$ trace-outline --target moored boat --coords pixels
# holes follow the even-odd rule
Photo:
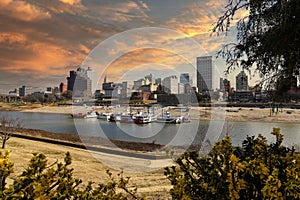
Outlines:
[[[99,119],[106,120],[108,121],[110,117],[111,113],[100,113],[97,118]]]
[[[168,116],[170,117],[158,118],[156,121],[156,122],[161,123],[175,124],[179,124],[183,122],[183,117],[172,117]]]
[[[121,115],[121,117],[120,122],[125,123],[133,123],[135,119],[135,117],[131,115]]]
[[[86,118],[84,119],[89,118],[97,118],[98,116],[97,112],[93,111],[90,111],[84,114],[83,113],[71,114],[71,117],[74,118]]]
[[[97,112],[93,111],[89,111],[91,112],[87,112],[84,117],[85,118],[97,118],[98,116]]]
[[[115,115],[111,114],[108,119],[109,122],[116,122],[116,120]]]
[[[135,123],[138,124],[146,124],[151,123],[151,117],[147,116],[136,116],[134,120]]]

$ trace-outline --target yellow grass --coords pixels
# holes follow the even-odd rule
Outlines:
[[[10,178],[9,183],[12,183],[13,179],[17,176],[25,169],[34,152],[44,153],[46,155],[50,165],[58,160],[62,162],[66,152],[69,151],[72,156],[72,163],[71,167],[74,168],[74,176],[83,180],[83,184],[87,184],[89,180],[96,183],[105,182],[108,178],[106,171],[109,169],[115,176],[121,171],[113,169],[105,165],[91,155],[87,150],[70,147],[35,141],[12,137],[7,143],[6,149],[11,150],[11,159],[14,163],[14,172]],[[170,183],[163,174],[163,169],[157,171],[146,173],[142,173],[124,172],[124,176],[132,177],[130,183],[138,187],[138,193],[146,196],[150,199],[170,199],[168,192],[171,187]]]

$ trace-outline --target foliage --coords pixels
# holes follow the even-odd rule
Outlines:
[[[266,75],[273,80],[277,80],[278,76],[283,76],[287,79],[299,74],[299,70],[300,64],[299,60],[300,48],[300,0],[228,0],[225,12],[218,20],[213,31],[219,33],[228,31],[233,22],[237,21],[236,26],[237,43],[233,43],[227,44],[220,50],[218,55],[226,59],[228,66],[227,72],[237,67],[242,67],[248,69],[255,65],[257,70],[262,76]]]
[[[72,95],[73,95],[72,91],[68,90],[66,92],[62,93],[63,94],[61,95],[67,99],[70,99],[68,100],[72,99]]]
[[[82,180],[73,177],[73,169],[70,168],[71,162],[71,156],[67,152],[63,163],[59,163],[57,162],[49,166],[45,155],[36,153],[34,153],[27,168],[23,172],[23,173],[14,180],[13,184],[7,187],[5,181],[9,175],[13,172],[13,164],[9,160],[9,153],[5,152],[4,154],[0,154],[0,182],[2,187],[0,189],[0,199],[6,200],[11,199],[108,199],[119,199],[123,200],[130,199],[143,199],[136,196],[136,188],[130,189],[128,185],[129,178],[123,178],[122,173],[118,175],[118,178],[114,178],[111,173],[107,170],[110,180],[104,184],[101,183],[95,186],[90,181],[86,187],[81,186]]]
[[[26,95],[24,98],[23,96],[23,101],[27,102],[34,103],[38,102],[38,99],[33,95],[31,94]]]
[[[12,133],[22,128],[21,123],[18,118],[14,118],[2,115],[0,115],[0,138],[2,142],[2,149],[6,148],[5,147],[6,142],[10,139]]]
[[[175,166],[165,168],[165,174],[171,182],[174,187],[170,190],[173,199],[300,199],[300,161],[299,156],[294,151],[294,149],[290,149],[282,145],[283,137],[280,133],[279,129],[274,128],[272,134],[276,136],[276,142],[268,144],[265,138],[260,134],[257,138],[251,137],[247,137],[241,148],[233,148],[230,137],[226,137],[221,141],[217,142],[210,153],[206,156],[202,157],[196,152],[189,152],[177,159]]]

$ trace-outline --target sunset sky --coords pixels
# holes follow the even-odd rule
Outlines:
[[[27,85],[44,87],[49,86],[56,86],[61,82],[65,82],[69,71],[75,69],[75,66],[84,64],[89,65],[98,72],[101,79],[105,74],[110,81],[138,79],[149,73],[153,73],[157,76],[163,73],[162,77],[179,72],[188,72],[193,71],[193,66],[197,56],[208,55],[214,56],[222,44],[235,40],[231,33],[228,37],[211,35],[210,29],[224,9],[225,1],[217,0],[139,0],[135,1],[127,0],[28,0],[24,1],[6,0],[0,0],[0,93],[6,92],[22,85]],[[225,64],[223,60],[219,59],[214,61],[221,74],[225,69]],[[227,77],[234,83],[234,76],[240,71],[238,70]],[[93,56],[99,56],[96,60],[90,62]],[[148,27],[157,27],[152,30]],[[102,52],[103,48],[107,52]],[[89,56],[93,49],[93,53]]]

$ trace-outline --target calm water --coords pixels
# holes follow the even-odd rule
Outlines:
[[[198,144],[204,137],[209,139],[212,143],[221,138],[227,133],[232,137],[233,143],[235,145],[241,145],[242,140],[246,138],[247,135],[257,135],[260,133],[266,137],[270,141],[274,141],[274,137],[270,133],[274,127],[278,127],[285,136],[285,145],[291,146],[295,146],[298,150],[300,146],[300,124],[296,123],[276,123],[254,122],[224,122],[218,121],[214,122],[204,121],[195,121],[178,125],[172,124],[153,123],[145,125],[139,125],[127,123],[113,123],[95,119],[72,119],[69,115],[57,114],[35,113],[9,112],[0,112],[0,114],[19,118],[22,122],[24,128],[38,129],[43,130],[60,133],[75,133],[80,135],[93,136],[98,136],[113,139],[140,142],[153,142],[165,145],[187,146],[191,144]]]

